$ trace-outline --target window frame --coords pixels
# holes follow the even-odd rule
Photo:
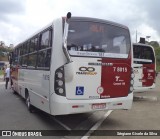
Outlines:
[[[50,70],[50,65],[52,64],[49,64],[49,67],[38,67],[38,56],[40,52],[45,51],[46,51],[47,54],[50,49],[50,63],[51,63],[52,47],[52,41],[53,29],[51,25],[50,27],[49,27],[42,31],[38,33],[29,39],[22,43],[18,46],[15,48],[13,52],[18,54],[18,57],[17,56],[14,58],[18,58],[18,61],[19,67],[23,69],[27,69],[44,70]],[[47,32],[48,31],[49,33],[49,39],[48,46],[46,48],[40,49],[41,45],[41,38],[43,33]],[[30,66],[29,63],[29,57],[34,54],[36,55],[35,66]],[[32,39],[34,42],[34,49],[32,52],[31,49]],[[24,57],[25,57],[27,62],[26,62],[24,66]],[[45,58],[46,60],[46,57]]]

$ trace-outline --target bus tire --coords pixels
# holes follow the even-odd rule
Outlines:
[[[33,113],[33,107],[30,102],[30,97],[28,93],[27,92],[26,99],[26,104],[28,109],[30,113]]]

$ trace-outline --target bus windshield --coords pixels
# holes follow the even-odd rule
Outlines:
[[[127,58],[129,53],[130,47],[130,37],[128,29],[127,29],[109,24],[102,23],[98,22],[80,21],[71,21],[69,27],[68,33],[67,48],[71,56],[75,56],[94,57],[103,57],[122,58]]]

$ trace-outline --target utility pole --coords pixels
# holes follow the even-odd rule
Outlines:
[[[136,31],[136,44],[137,42],[137,29]]]

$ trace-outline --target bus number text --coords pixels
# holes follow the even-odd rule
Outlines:
[[[47,75],[43,74],[43,79],[45,80],[49,80],[49,75]]]
[[[113,67],[114,72],[127,72],[127,67]]]

